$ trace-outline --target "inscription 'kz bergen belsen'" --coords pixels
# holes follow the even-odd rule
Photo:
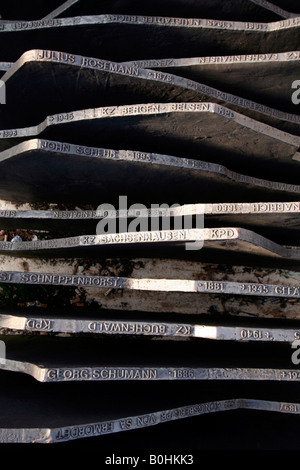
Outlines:
[[[300,119],[298,115],[294,113],[287,113],[260,103],[255,102],[250,99],[235,95],[225,91],[220,90],[196,81],[162,71],[142,68],[137,67],[132,63],[113,62],[106,60],[61,52],[48,50],[37,49],[24,53],[21,57],[5,74],[2,78],[5,83],[9,81],[12,76],[17,73],[20,67],[27,63],[41,62],[48,62],[69,65],[70,68],[89,69],[101,72],[119,75],[119,79],[122,80],[121,76],[134,78],[137,83],[141,81],[142,86],[148,86],[144,81],[149,82],[149,89],[153,95],[155,89],[156,96],[154,101],[160,101],[159,95],[161,90],[162,96],[167,97],[165,86],[161,89],[160,83],[167,85],[171,85],[170,89],[169,102],[174,91],[174,87],[178,87],[178,92],[186,92],[189,96],[189,91],[199,94],[199,101],[206,101],[210,99],[220,104],[231,104],[237,112],[243,108],[243,114],[250,112],[252,117],[254,112],[268,116],[268,124],[270,119],[274,119],[275,127],[280,126],[278,120],[288,121],[291,123],[299,123]],[[111,90],[115,82],[115,78],[106,88],[108,93]],[[123,82],[123,86],[129,86],[128,91],[133,89],[129,84],[125,85],[127,80]],[[36,114],[37,119],[41,118],[41,114]],[[135,94],[140,87],[135,86]],[[292,125],[293,129],[297,131],[297,126]],[[101,101],[97,101],[97,106],[101,105]],[[90,108],[91,104],[87,104],[86,107]],[[67,88],[63,96],[67,95]],[[154,88],[154,82],[158,85]],[[105,77],[103,82],[107,83]],[[185,101],[191,101],[189,98]],[[264,119],[257,118],[260,121]]]
[[[296,114],[294,115],[277,110],[245,98],[233,95],[214,88],[196,81],[161,71],[149,69],[144,69],[134,65],[134,62],[128,63],[119,63],[91,57],[80,56],[72,54],[66,54],[61,52],[48,50],[36,50],[36,60],[56,62],[63,63],[67,63],[71,65],[112,73],[160,82],[174,85],[184,89],[188,89],[193,90],[208,97],[213,98],[223,103],[230,103],[234,105],[268,115],[278,119],[289,120],[299,123],[299,118]]]

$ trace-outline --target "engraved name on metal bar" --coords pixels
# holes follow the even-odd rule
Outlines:
[[[150,164],[153,170],[155,164],[163,168],[180,168],[199,173],[199,177],[211,174],[224,179],[225,183],[237,183],[250,188],[252,186],[266,190],[295,194],[300,194],[300,185],[262,179],[235,172],[222,165],[205,161],[146,152],[99,148],[39,139],[30,139],[0,153],[0,162],[4,162],[17,155],[38,150],[49,153],[50,157],[54,154],[82,156],[86,158],[96,158],[100,160],[119,161],[126,161],[132,164],[143,165]],[[24,139],[42,132],[65,122],[87,122],[91,119],[107,118],[107,115],[115,116],[132,115],[141,111],[149,114],[166,113],[181,109],[181,104],[152,105],[139,105],[131,107],[120,107],[100,108],[92,110],[79,111],[65,115],[58,115],[50,116],[37,127],[0,131],[0,145],[8,145],[18,138]],[[195,108],[189,103],[186,108],[188,110],[204,108],[208,109],[209,104],[203,103],[195,103]]]
[[[138,246],[149,243],[153,245],[158,244],[158,246],[164,243],[183,246],[185,242],[205,241],[207,248],[225,249],[233,249],[233,243],[219,245],[217,241],[235,241],[237,247],[243,252],[249,252],[261,255],[296,260],[300,259],[300,248],[280,245],[252,231],[240,228],[228,227],[221,228],[172,230],[129,232],[95,235],[88,235],[46,240],[14,242],[4,241],[0,242],[0,251],[10,253],[33,253],[39,250],[46,250],[44,251],[59,249],[93,247],[132,245]]]
[[[27,63],[34,62],[46,62],[67,64],[72,67],[86,68],[119,75],[135,77],[136,79],[149,80],[177,86],[182,89],[191,90],[203,96],[216,100],[218,103],[232,105],[245,110],[250,110],[277,119],[296,123],[300,123],[300,115],[292,113],[286,113],[277,109],[272,108],[242,97],[236,96],[195,81],[160,71],[140,68],[134,65],[128,66],[125,64],[105,60],[97,58],[49,50],[36,49],[24,53],[3,76],[2,79],[6,84],[12,76],[22,67]],[[300,24],[300,16],[298,19]]]
[[[300,340],[300,329],[286,328],[263,328],[258,325],[233,327],[227,326],[206,325],[183,323],[179,323],[143,321],[124,321],[107,319],[103,320],[63,319],[59,318],[14,316],[1,314],[0,317],[0,328],[23,331],[51,333],[87,333],[105,335],[125,335],[170,337],[199,338],[215,340],[222,340],[248,342],[250,341],[261,342],[280,342],[291,343],[296,340]]]
[[[268,411],[296,415],[300,415],[300,404],[292,402],[276,401],[242,398],[234,398],[225,400],[218,400],[206,402],[146,413],[138,415],[132,415],[116,419],[89,423],[47,428],[0,428],[0,443],[57,443],[92,437],[98,437],[104,435],[138,429],[142,429],[168,422],[176,420],[194,417],[212,413],[236,410],[240,409]]]
[[[143,68],[155,68],[178,67],[195,66],[199,65],[203,66],[208,65],[217,65],[240,64],[272,63],[276,62],[284,64],[293,61],[300,61],[300,51],[290,51],[288,52],[266,53],[231,55],[209,56],[178,58],[149,59],[145,59],[122,62],[123,66]],[[14,62],[0,62],[0,70],[6,71],[14,65]]]
[[[276,285],[256,283],[243,283],[224,281],[198,280],[164,279],[152,279],[148,278],[138,279],[133,279],[122,277],[115,277],[99,276],[39,273],[8,271],[0,271],[0,283],[52,285],[75,286],[93,287],[121,289],[163,292],[183,292],[228,294],[283,297],[292,298],[300,298],[300,286],[292,286]]]
[[[238,31],[269,32],[284,30],[290,28],[297,28],[300,24],[300,17],[296,17],[268,23],[254,22],[228,21],[210,19],[192,18],[165,17],[159,16],[145,16],[117,14],[111,15],[98,15],[73,17],[55,19],[27,21],[22,21],[6,22],[1,24],[1,32],[14,31],[19,31],[39,29],[45,29],[55,27],[69,27],[81,25],[98,25],[110,23],[140,25],[156,25],[168,27],[183,28],[213,29],[217,30]]]
[[[175,217],[185,215],[194,215],[198,214],[211,215],[228,215],[232,214],[237,215],[246,214],[250,216],[256,214],[270,214],[275,215],[295,214],[300,215],[300,201],[292,202],[268,202],[246,203],[221,203],[187,204],[182,206],[171,208],[149,209],[107,210],[30,210],[8,209],[0,209],[0,217],[10,219],[22,218],[25,220],[30,218],[58,220],[66,220],[71,219],[78,220],[85,219],[98,220],[103,217],[108,218],[137,217],[168,216]]]
[[[158,381],[181,380],[222,380],[263,381],[300,382],[300,370],[294,369],[278,369],[268,368],[206,367],[202,368],[188,367],[137,367],[133,366],[129,367],[117,366],[112,367],[108,366],[80,367],[41,367],[33,363],[7,359],[2,364],[0,361],[0,369],[13,372],[20,372],[31,376],[38,381],[43,383],[50,382],[89,381],[137,381],[141,380]]]

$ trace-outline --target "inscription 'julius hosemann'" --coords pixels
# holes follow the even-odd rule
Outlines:
[[[79,67],[83,67],[110,73],[114,73],[138,78],[139,79],[148,79],[164,83],[168,83],[180,87],[184,89],[193,90],[206,97],[210,97],[217,100],[230,103],[239,107],[249,109],[272,116],[279,119],[288,120],[292,122],[299,122],[300,118],[297,114],[288,114],[283,112],[238,96],[232,95],[195,81],[160,71],[140,68],[131,63],[118,63],[90,57],[88,57],[48,50],[36,50],[31,54],[35,53],[35,60],[42,61],[48,61],[68,64]],[[34,60],[32,55],[29,60]],[[268,26],[266,23],[261,25]]]

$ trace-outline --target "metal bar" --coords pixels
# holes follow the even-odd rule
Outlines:
[[[250,381],[300,382],[300,373],[299,369],[244,368],[240,367],[238,368],[206,367],[202,368],[190,367],[134,367],[136,366],[125,367],[116,365],[112,367],[106,365],[94,366],[75,367],[72,365],[65,367],[41,367],[33,363],[8,359],[0,360],[0,370],[24,373],[43,383],[49,383],[87,381],[138,381],[143,380],[156,381],[183,380],[187,381],[194,380],[212,380],[229,381],[233,380]]]
[[[67,10],[72,6],[77,3],[78,3],[79,0],[68,0],[58,7],[53,11],[44,17],[43,20],[46,20],[55,18],[66,11]]]
[[[43,255],[64,252],[65,257],[74,251],[78,252],[90,252],[88,248],[98,250],[111,247],[124,249],[131,246],[136,249],[151,248],[159,250],[160,246],[165,248],[174,247],[191,250],[204,248],[238,252],[261,256],[290,260],[300,260],[300,251],[298,247],[280,245],[254,232],[244,229],[232,227],[217,228],[200,229],[164,230],[158,231],[124,232],[109,234],[79,236],[46,240],[11,242],[4,241],[0,242],[0,252],[13,255]]]
[[[300,329],[285,327],[287,328],[262,327],[258,324],[241,326],[226,326],[210,324],[175,323],[160,321],[138,321],[103,319],[99,320],[93,319],[60,318],[41,314],[33,316],[17,316],[0,314],[0,328],[12,330],[34,332],[76,334],[87,333],[97,335],[117,335],[134,336],[163,337],[171,339],[175,337],[180,338],[196,338],[225,341],[252,342],[292,343],[297,340],[300,340]]]
[[[246,114],[249,118],[248,125],[252,118],[291,133],[299,133],[300,116],[293,111],[292,101],[288,112],[274,108],[270,99],[271,106],[266,105],[239,95],[231,88],[232,93],[198,81],[164,72],[141,68],[134,65],[127,66],[126,64],[81,55],[50,50],[35,49],[25,52],[2,77],[2,81],[6,84],[7,90],[10,95],[10,108],[3,108],[0,116],[12,122],[12,117],[8,114],[12,108],[22,102],[25,108],[20,117],[23,123],[18,125],[28,125],[28,118],[25,106],[31,106],[31,119],[39,119],[46,114],[53,113],[65,113],[66,109],[74,111],[73,97],[75,92],[81,109],[109,104],[107,94],[116,100],[116,86],[122,86],[127,95],[126,100],[127,104],[134,104],[151,100],[156,102],[177,100],[180,93],[180,102],[205,101],[211,100],[215,103],[226,106],[238,113]],[[53,99],[63,90],[59,106],[54,107]],[[38,85],[29,77],[35,77],[35,67],[40,78]],[[17,84],[19,80],[27,82],[26,91]],[[223,111],[223,117],[228,118],[235,116]],[[42,111],[36,109],[36,99]],[[57,68],[54,81],[52,70]],[[58,77],[61,77],[59,89],[57,85]],[[80,84],[84,84],[84,94],[81,90]],[[292,76],[290,88],[292,98]],[[268,128],[264,125],[263,131],[267,132]],[[107,76],[111,76],[111,80],[107,81]],[[33,91],[36,98],[32,100]],[[218,110],[216,104],[212,109]],[[221,82],[217,84],[223,86]]]
[[[58,274],[39,272],[30,272],[0,271],[0,283],[17,284],[59,285],[76,287],[80,286],[85,287],[91,287],[145,291],[166,292],[178,292],[230,294],[238,295],[295,298],[300,298],[300,286],[295,286],[276,285],[257,283],[245,283],[221,281],[201,280],[163,279],[150,279],[148,278],[136,279],[121,277],[93,276],[85,275]]]
[[[75,440],[83,438],[94,437],[136,429],[139,429],[181,419],[194,417],[216,412],[229,411],[243,409],[275,412],[296,415],[300,415],[300,405],[296,403],[243,398],[231,398],[233,399],[219,400],[195,404],[138,415],[132,415],[118,419],[111,420],[107,419],[103,421],[57,427],[47,428],[0,428],[0,443],[57,443]]]

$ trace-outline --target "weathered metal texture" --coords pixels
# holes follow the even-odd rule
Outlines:
[[[298,148],[300,137],[291,135],[257,122],[218,105],[210,103],[169,103],[90,109],[59,115],[49,116],[41,124],[32,127],[0,131],[0,145],[3,150],[14,145],[27,138],[38,136],[55,140],[55,142],[32,140],[19,147],[0,153],[2,170],[10,167],[11,161],[16,165],[25,153],[28,166],[29,159],[38,160],[38,153],[48,154],[53,162],[59,160],[60,169],[72,158],[82,162],[86,167],[85,171],[80,168],[80,175],[88,174],[91,167],[99,168],[99,157],[101,161],[101,166],[105,164],[109,175],[109,168],[112,164],[115,172],[115,163],[110,161],[115,158],[131,166],[138,160],[141,173],[143,173],[143,164],[160,162],[161,172],[169,174],[170,168],[180,165],[195,175],[195,169],[222,174],[222,183],[226,178],[256,186],[261,186],[262,179],[290,184],[288,188],[279,184],[268,183],[273,191],[297,192],[299,180],[297,176],[300,163]],[[101,195],[94,196],[92,186],[90,196],[72,194],[73,199],[90,200],[98,204]],[[15,196],[7,197],[3,187],[0,197],[9,200],[16,200]],[[54,197],[48,193],[37,198],[46,201]],[[43,176],[43,171],[35,170],[37,181]],[[116,152],[115,147],[117,141],[118,146],[129,151]],[[267,200],[263,195],[256,193],[256,199]],[[186,199],[179,202],[195,202],[192,198]],[[77,178],[72,178],[73,184],[78,185]],[[71,170],[67,168],[62,171],[67,175]],[[79,166],[73,166],[72,171],[78,171]],[[65,197],[70,198],[65,187]],[[166,173],[164,166],[170,167]],[[59,191],[55,190],[60,201]],[[43,167],[36,161],[37,167]],[[180,160],[172,157],[182,157]],[[25,176],[22,170],[25,186]],[[30,195],[28,201],[33,200]],[[155,153],[161,155],[149,155]]]
[[[159,320],[134,320],[114,319],[115,317],[101,319],[80,317],[64,317],[52,311],[46,313],[37,313],[33,316],[22,313],[12,315],[6,314],[0,314],[0,330],[36,333],[40,332],[48,334],[59,334],[63,333],[68,335],[79,334],[130,336],[158,337],[172,339],[183,338],[187,339],[192,338],[226,341],[276,343],[292,343],[300,338],[300,329],[288,327],[262,326],[258,323],[251,322],[242,326],[229,326],[217,323],[204,324],[175,322]]]
[[[211,227],[223,226],[227,224],[258,231],[262,235],[270,237],[276,242],[283,238],[288,243],[297,245],[300,225],[300,202],[294,201],[292,202],[275,202],[192,204],[169,208],[151,209],[134,209],[130,208],[118,210],[91,209],[87,210],[63,210],[55,209],[35,210],[19,209],[16,205],[11,208],[0,208],[0,227],[5,230],[12,229],[29,229],[42,230],[63,233],[74,233],[79,234],[92,233],[96,228],[99,221],[115,219],[120,223],[120,219],[126,219],[130,221],[138,217],[142,225],[152,218],[170,218],[170,223],[174,217],[181,218],[187,216],[193,216],[204,215],[204,227]]]
[[[124,65],[161,71],[186,78],[218,89],[259,103],[272,108],[274,107],[288,113],[297,113],[297,107],[292,100],[292,94],[296,91],[292,87],[293,82],[299,79],[300,73],[300,51],[280,53],[236,55],[231,56],[193,57],[178,59],[168,58],[157,60],[140,60],[124,63]]]
[[[0,23],[0,33],[3,38],[0,45],[0,57],[6,61],[15,61],[23,53],[28,50],[38,48],[60,50],[65,52],[85,55],[87,52],[96,57],[101,53],[102,57],[119,62],[131,60],[171,57],[181,58],[185,56],[187,49],[190,56],[256,53],[285,52],[298,49],[299,44],[298,35],[299,17],[269,23],[253,22],[220,21],[214,19],[180,18],[157,16],[148,16],[113,14],[67,18],[48,19],[36,21],[21,21],[9,23],[5,22]],[[80,35],[80,41],[76,40]],[[9,43],[10,48],[5,47]]]
[[[157,204],[166,203],[171,204],[194,203],[195,199],[200,202],[218,202],[220,195],[225,190],[228,203],[238,200],[251,201],[294,201],[299,197],[300,190],[296,171],[293,173],[296,184],[282,182],[285,176],[283,170],[280,175],[280,182],[271,179],[267,173],[265,179],[239,173],[220,164],[198,160],[197,143],[188,132],[197,133],[197,121],[193,124],[196,114],[190,114],[180,127],[178,113],[174,113],[174,119],[165,120],[166,114],[151,117],[143,116],[126,119],[121,118],[114,122],[106,119],[78,121],[79,129],[74,122],[74,134],[69,127],[68,136],[76,136],[80,139],[89,123],[93,128],[94,134],[98,131],[106,142],[111,144],[116,135],[120,146],[124,143],[130,145],[130,140],[136,138],[136,143],[129,151],[90,147],[45,140],[30,140],[0,153],[0,198],[11,201],[79,203],[93,204],[97,207],[102,203],[119,204],[119,195],[127,195],[128,203]],[[187,158],[183,158],[152,153],[145,149],[161,145],[162,150],[174,150],[177,143],[183,150],[176,153],[184,153],[184,139],[189,137],[192,154],[186,154]],[[57,125],[50,126],[46,133],[55,133],[59,130]],[[261,166],[251,165],[254,173],[260,173]],[[165,135],[163,123],[169,123],[169,134]],[[132,179],[139,182],[139,194],[132,183]],[[145,151],[133,150],[142,145],[143,138]],[[203,158],[211,156],[211,152],[203,152]],[[216,153],[224,160],[224,153]],[[45,173],[45,161],[49,170]],[[202,120],[198,124],[200,133]],[[61,131],[68,127],[61,125]],[[93,221],[94,231],[97,223]],[[117,132],[113,131],[117,123]],[[27,171],[23,172],[25,163]],[[174,132],[171,132],[173,122]],[[272,162],[272,168],[277,167]],[[18,134],[23,134],[21,129]],[[104,124],[113,125],[108,127]]]
[[[221,285],[223,281],[237,282],[246,284],[260,284],[283,285],[283,295],[291,285],[297,287],[300,283],[299,262],[296,262],[295,267],[282,268],[280,260],[270,258],[270,264],[249,256],[245,264],[238,265],[241,253],[236,258],[232,252],[228,252],[227,265],[224,261],[225,254],[220,259],[220,252],[212,262],[212,255],[205,257],[201,250],[200,260],[188,261],[185,251],[183,259],[153,258],[115,258],[99,257],[86,260],[75,258],[18,258],[7,256],[0,256],[2,271],[19,271],[41,273],[47,273],[66,277],[66,273],[77,274],[81,277],[87,275],[136,278],[171,279],[191,280],[202,279],[215,281],[213,285]],[[92,287],[82,284],[77,288],[60,286],[57,294],[64,294],[64,316],[70,308],[70,317],[82,312],[77,306],[77,302],[84,302],[87,316],[96,313],[90,310],[91,305],[103,312],[119,312],[122,319],[129,316],[132,321],[134,311],[137,321],[143,314],[143,320],[151,315],[153,320],[158,321],[158,317],[163,314],[174,321],[177,314],[177,322],[188,321],[189,314],[193,323],[207,321],[207,314],[211,322],[214,316],[232,319],[249,317],[275,320],[277,323],[280,319],[299,320],[299,302],[298,298],[243,296],[213,294],[197,295],[187,292],[160,292]],[[57,288],[49,286],[28,286],[26,290],[33,303],[24,301],[24,286],[12,285],[3,286],[0,295],[9,294],[10,307],[24,306],[28,315],[30,310],[32,316],[41,314],[41,309],[32,313],[32,306],[36,305],[61,308],[62,295],[53,295]],[[199,319],[200,314],[205,317]]]
[[[290,347],[275,343],[269,346],[275,355],[271,359],[260,355],[266,345],[259,342],[253,343],[227,342],[222,344],[218,342],[206,340],[185,342],[147,341],[142,336],[132,341],[124,337],[79,337],[63,338],[37,335],[33,337],[19,336],[1,336],[6,346],[6,356],[0,360],[0,371],[12,371],[26,374],[41,382],[114,381],[172,381],[176,380],[195,381],[207,381],[214,380],[229,381],[234,380],[249,381],[300,382],[300,371],[290,366],[291,360]],[[278,359],[280,351],[283,355]]]
[[[91,421],[73,424],[61,424],[61,427],[55,426],[47,427],[46,423],[38,427],[25,426],[5,428],[5,422],[0,429],[0,442],[12,444],[43,444],[68,442],[86,438],[93,438],[126,431],[135,430],[141,430],[154,426],[158,426],[165,423],[174,422],[180,420],[219,412],[239,410],[250,410],[298,415],[300,412],[300,405],[295,402],[262,400],[250,398],[236,398],[233,394],[233,398],[221,400],[205,401],[172,408],[156,410],[148,410],[141,414],[128,414],[120,413],[121,416],[112,418],[108,416],[99,421]],[[118,453],[111,456],[106,457],[107,462],[113,465],[128,464],[137,465],[141,457],[126,457],[125,461]],[[194,459],[193,454],[186,454],[183,461],[188,464],[193,463]],[[168,463],[173,459],[178,463],[178,455],[169,457]],[[194,427],[192,432],[195,433]]]
[[[106,365],[91,367],[89,365],[82,367],[66,366],[68,367],[41,367],[33,363],[29,363],[7,359],[4,363],[0,362],[0,370],[15,372],[20,372],[31,376],[40,382],[86,381],[90,380],[99,381],[103,381],[112,380],[116,381],[133,380],[156,380],[160,381],[171,380],[236,380],[272,381],[295,382],[300,382],[300,373],[298,369],[229,368],[216,367],[212,368],[197,368],[191,367],[187,368],[175,367],[124,367],[120,366],[110,367]]]
[[[287,113],[277,108],[277,101],[273,102],[270,107],[259,102],[250,100],[236,94],[229,93],[224,90],[179,76],[149,69],[143,69],[133,65],[129,66],[110,61],[49,50],[32,50],[23,54],[6,73],[1,77],[6,86],[7,106],[0,108],[0,123],[2,128],[26,126],[45,118],[46,114],[61,113],[65,114],[80,109],[123,104],[134,104],[154,102],[207,102],[211,101],[223,105],[232,110],[254,119],[293,134],[300,134],[300,116],[297,112],[297,107],[292,102],[292,80],[289,87],[291,103],[290,112]],[[76,96],[76,109],[74,109],[74,96]],[[16,116],[15,110],[17,106],[19,110]],[[230,116],[230,110],[226,113]]]
[[[178,256],[187,250],[202,251],[201,247],[206,250],[213,250],[237,253],[237,258],[240,253],[255,256],[296,261],[300,259],[300,247],[280,245],[254,232],[244,229],[232,227],[219,227],[221,228],[171,230],[113,233],[109,234],[77,236],[64,238],[21,242],[11,241],[0,241],[0,252],[8,255],[29,256],[71,256],[75,254],[87,256],[97,253],[101,254],[101,248],[106,254],[111,253],[118,255],[125,252],[129,253],[142,252],[146,256],[160,255],[162,249],[164,253],[175,250]]]
[[[59,12],[47,16],[46,18],[62,16],[73,16],[119,13],[117,14],[154,15],[168,16],[172,12],[173,16],[210,18],[227,20],[246,21],[274,21],[280,18],[290,18],[298,15],[286,10],[285,4],[281,7],[267,0],[230,0],[225,3],[221,0],[212,0],[209,2],[202,0],[198,1],[192,0],[185,1],[181,0],[165,0],[163,3],[158,0],[153,0],[150,2],[142,3],[137,0],[131,0],[111,1],[103,0],[100,5],[91,0],[69,0],[63,4],[61,8],[64,8],[63,15]]]
[[[113,289],[145,291],[160,292],[186,292],[202,294],[221,294],[268,297],[300,298],[300,287],[296,285],[273,285],[258,283],[229,282],[225,281],[219,282],[208,280],[157,279],[145,278],[139,279],[122,277],[81,275],[63,274],[56,274],[41,272],[16,272],[0,271],[0,284],[46,285],[80,287],[96,287],[104,289]]]

